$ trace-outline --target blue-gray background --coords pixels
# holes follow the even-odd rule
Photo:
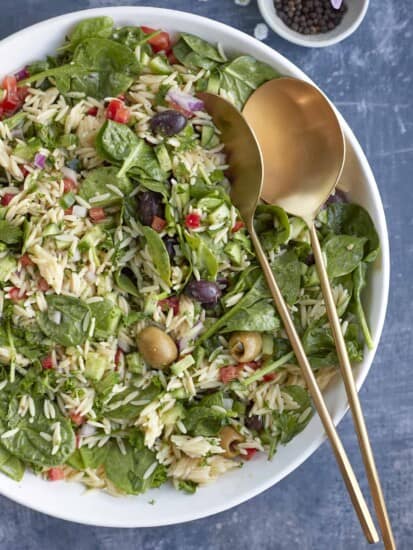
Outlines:
[[[356,34],[337,46],[318,50],[306,49],[292,45],[271,33],[266,42],[304,69],[327,93],[341,111],[360,140],[374,170],[383,199],[390,231],[392,258],[392,281],[387,321],[374,366],[361,393],[367,419],[399,548],[405,550],[413,548],[413,418],[412,414],[413,388],[411,368],[413,357],[412,309],[413,245],[413,184],[412,180],[413,132],[412,72],[413,68],[413,21],[411,0],[374,0],[371,4],[366,18]],[[295,548],[325,550],[355,550],[367,548],[344,489],[328,445],[324,444],[306,463],[275,487],[237,508],[213,517],[178,526],[151,529],[119,530],[80,526],[41,515],[0,497],[0,550],[44,549],[107,550],[219,550],[233,547],[239,550],[291,550]],[[125,4],[148,5],[180,9],[214,18],[253,34],[255,25],[263,21],[254,0],[245,7],[237,6],[233,0],[151,0],[147,1],[53,0],[0,0],[0,38],[43,19],[79,9]],[[357,457],[355,438],[349,416],[340,425],[340,432],[351,456]]]

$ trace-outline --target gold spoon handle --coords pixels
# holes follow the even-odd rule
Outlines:
[[[361,452],[376,512],[386,550],[392,550],[396,547],[376,466],[359,398],[340,323],[326,269],[315,226],[312,222],[309,226],[312,248],[324,298],[327,312],[336,346],[341,372],[354,422]]]
[[[317,411],[319,415],[331,445],[347,489],[367,540],[371,543],[375,543],[379,540],[377,532],[355,475],[330,415],[299,337],[297,333],[286,304],[279,289],[269,263],[256,234],[252,220],[248,223],[248,228],[257,256],[262,268],[268,285],[287,334],[300,367]]]

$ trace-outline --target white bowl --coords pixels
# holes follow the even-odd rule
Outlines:
[[[369,4],[369,0],[347,0],[347,5],[348,9],[339,25],[334,29],[326,33],[322,33],[313,35],[304,35],[293,30],[286,25],[277,14],[275,9],[273,0],[258,0],[258,5],[263,17],[268,24],[278,35],[291,42],[302,46],[311,47],[323,47],[332,45],[343,40],[355,32],[364,18]]]
[[[128,527],[158,526],[183,522],[207,516],[225,510],[251,498],[274,485],[301,464],[318,448],[325,438],[320,421],[315,416],[304,431],[285,447],[280,447],[271,463],[263,453],[238,469],[221,477],[217,483],[201,489],[191,497],[166,486],[136,497],[115,498],[98,491],[85,493],[84,487],[74,483],[56,482],[52,483],[28,473],[19,484],[0,474],[0,492],[15,501],[47,514],[76,522],[101,526]],[[112,16],[117,24],[146,25],[171,31],[184,31],[196,34],[212,42],[220,42],[228,53],[247,53],[271,65],[283,74],[308,80],[307,76],[294,65],[275,51],[246,34],[220,23],[187,13],[146,7],[115,7],[76,12],[45,21],[14,34],[0,43],[0,54],[3,74],[13,73],[28,62],[52,53],[75,23],[85,18],[103,15]],[[350,192],[352,199],[368,209],[376,225],[382,246],[381,253],[372,270],[366,302],[368,317],[376,347],[380,337],[387,307],[389,279],[389,249],[387,229],[382,203],[372,172],[360,146],[347,124],[342,120],[344,131],[347,139],[352,176]],[[326,392],[327,403],[336,423],[340,421],[348,408],[343,385],[337,381]],[[365,359],[355,370],[358,388],[363,383],[373,360],[374,352],[366,350]],[[149,505],[150,499],[155,499],[155,505]],[[345,505],[350,506],[346,499]]]

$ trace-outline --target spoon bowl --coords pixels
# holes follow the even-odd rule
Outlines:
[[[345,156],[345,139],[336,115],[331,105],[322,93],[315,86],[297,79],[284,77],[269,81],[258,88],[247,102],[243,110],[243,115],[251,125],[261,148],[265,164],[263,188],[261,196],[266,202],[283,207],[289,213],[301,217],[307,221],[313,219],[334,188],[343,168]]]

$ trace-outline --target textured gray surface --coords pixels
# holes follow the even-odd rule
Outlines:
[[[413,275],[413,188],[411,180],[413,155],[412,48],[413,17],[411,0],[377,0],[372,2],[366,19],[356,34],[337,46],[319,50],[308,50],[291,45],[271,33],[266,42],[303,68],[332,98],[354,130],[366,152],[378,181],[388,219],[392,253],[392,283],[387,321],[375,363],[361,394],[399,548],[405,550],[413,548],[413,418],[412,414],[413,390],[411,367],[413,352],[411,279]],[[132,530],[100,529],[72,524],[39,514],[0,497],[0,550],[73,549],[80,550],[109,549],[128,550],[134,548],[149,550],[219,550],[224,548],[290,550],[295,548],[325,550],[330,548],[352,550],[367,548],[344,489],[328,445],[323,445],[306,463],[279,484],[251,501],[220,515],[183,525],[163,528]],[[1,0],[0,38],[42,19],[78,9],[127,4],[126,0],[108,2],[97,0]],[[185,10],[216,18],[252,34],[257,23],[262,21],[255,2],[246,7],[236,6],[233,0],[153,0],[129,4],[152,5]],[[340,425],[340,433],[351,456],[357,457],[355,440],[349,416]],[[360,461],[355,461],[356,467],[360,472]]]

